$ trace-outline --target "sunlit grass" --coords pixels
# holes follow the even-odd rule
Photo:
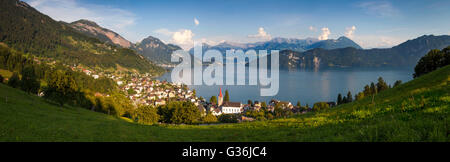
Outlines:
[[[288,118],[232,124],[206,125],[172,125],[168,124],[156,125],[140,125],[129,120],[92,112],[83,108],[67,107],[61,108],[55,105],[47,103],[42,99],[0,84],[0,141],[365,141],[369,142],[374,141],[450,141],[448,135],[449,111],[450,99],[448,82],[450,74],[450,65],[434,72],[395,88],[387,90],[375,96],[373,103],[371,96],[355,102],[338,106],[329,110],[298,115]],[[8,104],[4,101],[8,96]]]

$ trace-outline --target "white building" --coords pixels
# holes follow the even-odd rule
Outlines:
[[[221,107],[222,113],[227,114],[237,114],[241,113],[243,109],[243,105],[239,102],[224,102],[222,106]]]

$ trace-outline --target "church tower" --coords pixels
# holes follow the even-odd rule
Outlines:
[[[218,106],[221,106],[223,103],[223,98],[222,91],[222,87],[220,87],[220,90],[218,98],[218,104],[217,102]]]

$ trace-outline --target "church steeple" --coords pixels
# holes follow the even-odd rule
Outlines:
[[[222,88],[221,86],[219,90],[218,103],[217,102],[218,106],[221,106],[223,102]]]

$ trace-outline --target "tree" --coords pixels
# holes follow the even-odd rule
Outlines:
[[[216,116],[212,115],[212,114],[210,111],[207,115],[202,118],[202,121],[205,123],[216,123],[218,120]]]
[[[373,95],[378,93],[377,90],[377,88],[373,82],[372,81],[370,87],[370,91],[371,93],[369,94]]]
[[[339,92],[337,99],[337,104],[339,105],[343,103],[343,99],[341,94]]]
[[[328,103],[324,102],[317,102],[319,103],[315,103],[313,106],[313,110],[316,111],[324,110],[329,108],[329,107]]]
[[[365,95],[363,94],[365,93],[361,92],[359,93],[355,96],[355,100],[359,100],[363,99]]]
[[[345,96],[344,95],[342,102],[342,104],[348,103],[347,97]]]
[[[55,101],[56,102],[62,106],[63,106],[65,102],[68,102],[74,98],[73,94],[75,94],[76,93],[78,88],[74,78],[71,72],[65,72],[58,70],[57,71],[51,74],[50,78],[48,78],[47,82],[48,86],[44,89],[44,98]]]
[[[196,96],[196,91],[195,88],[192,92],[194,97]]]
[[[40,82],[37,80],[34,69],[32,66],[26,66],[22,71],[21,89],[24,91],[29,92],[27,93],[37,94],[40,87]]]
[[[302,102],[298,101],[296,106],[300,108],[301,107],[301,103]]]
[[[212,96],[209,101],[211,102],[209,103],[216,104],[217,104],[217,97],[216,96]]]
[[[364,87],[364,91],[363,91],[365,96],[368,96],[372,94],[371,89],[369,85],[367,85]]]
[[[252,100],[248,100],[248,104],[251,105],[253,105],[253,101]]]
[[[198,122],[201,116],[201,114],[198,108],[193,103],[189,102],[182,102],[181,105],[183,106],[179,107],[175,107],[173,108],[174,110],[171,119],[171,123],[180,124],[182,123],[187,124],[192,124]]]
[[[394,86],[394,88],[402,84],[402,81],[401,80],[397,80],[394,84],[393,88]]]
[[[353,97],[350,91],[347,93],[347,97],[346,100],[347,98],[347,103],[349,103],[353,101]]]
[[[377,90],[377,92],[380,92],[385,90],[389,88],[387,84],[383,79],[384,78],[380,77],[378,79],[378,83],[376,84]]]
[[[19,74],[16,72],[15,71],[11,77],[10,77],[8,81],[8,85],[14,88],[15,88],[19,87],[20,83],[20,81]]]
[[[261,105],[262,108],[267,108],[267,106],[266,102],[262,102]]]
[[[224,100],[225,102],[229,102],[230,100],[230,98],[228,90],[226,90],[225,93]]]
[[[132,117],[137,123],[144,124],[153,124],[158,122],[160,118],[160,117],[157,113],[157,109],[153,107],[147,106],[143,106],[145,107],[140,107],[135,110],[132,116]]]

